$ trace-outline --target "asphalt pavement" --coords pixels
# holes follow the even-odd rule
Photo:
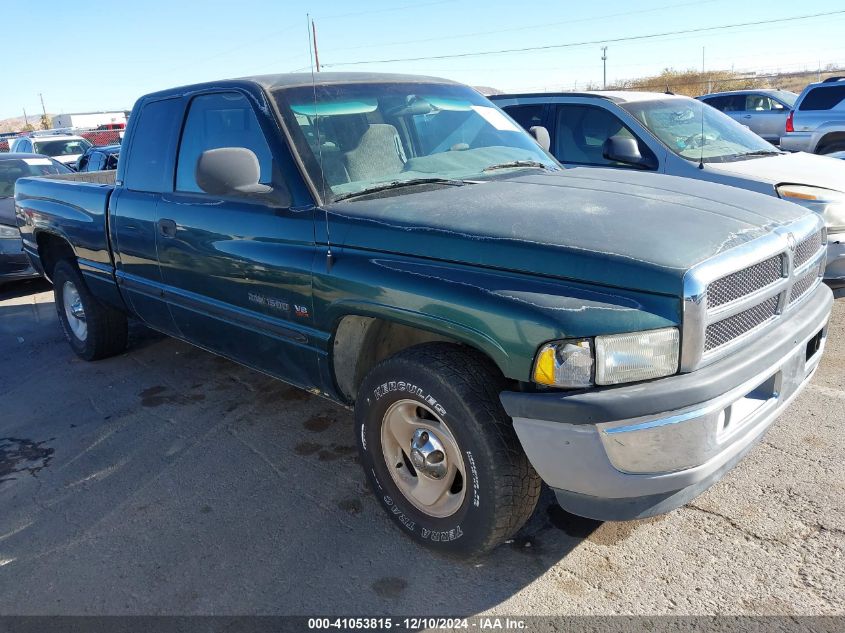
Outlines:
[[[415,545],[393,526],[367,488],[357,459],[350,411],[218,357],[133,324],[130,349],[118,357],[90,364],[75,358],[59,329],[50,286],[41,280],[0,287],[0,614],[214,614],[454,615],[459,614],[845,614],[845,300],[835,306],[826,355],[812,383],[736,469],[699,499],[667,515],[639,522],[601,523],[564,514],[547,491],[532,519],[519,536],[479,563],[465,564],[441,558]]]

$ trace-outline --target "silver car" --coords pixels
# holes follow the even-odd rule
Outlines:
[[[696,98],[723,112],[771,143],[779,144],[781,135],[785,132],[787,118],[798,97],[796,93],[781,90],[762,89],[758,90],[741,90],[703,95]]]
[[[803,151],[821,154],[829,154],[845,150],[845,77],[832,77],[824,81],[808,85],[798,98],[792,112],[789,117],[781,141],[781,147],[790,151]]]
[[[534,128],[535,139],[549,141],[551,153],[564,165],[575,168],[598,167],[645,170],[718,183],[782,198],[814,210],[824,218],[828,231],[828,257],[824,279],[838,296],[845,296],[845,162],[821,156],[781,151],[724,114],[689,97],[656,93],[630,92],[595,92],[591,93],[542,93],[494,96],[488,97],[526,129]]]

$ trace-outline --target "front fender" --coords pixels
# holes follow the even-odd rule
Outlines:
[[[349,315],[371,316],[434,332],[466,343],[487,354],[507,377],[528,382],[537,348],[549,340],[653,329],[680,324],[680,302],[678,298],[636,292],[484,268],[344,249],[339,255],[330,273],[316,273],[314,279],[315,314],[322,330],[331,332],[339,319]]]

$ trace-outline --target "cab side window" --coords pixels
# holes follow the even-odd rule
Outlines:
[[[260,167],[260,183],[271,187],[279,178],[274,178],[274,164],[269,146],[250,103],[242,94],[233,92],[198,96],[191,101],[183,130],[179,149],[176,173],[176,191],[201,194],[202,190],[196,182],[195,173],[197,162],[203,152],[212,149],[235,147],[249,149],[257,156]]]
[[[624,166],[619,163],[606,159],[603,155],[605,142],[612,136],[637,139],[630,129],[617,117],[607,109],[586,105],[559,105],[557,110],[553,149],[554,156],[563,163],[597,166]],[[637,138],[641,153],[645,156],[651,155],[650,150]]]
[[[522,127],[527,130],[534,126],[539,126],[543,125],[544,104],[524,104],[509,106],[503,108],[508,115],[512,118]]]

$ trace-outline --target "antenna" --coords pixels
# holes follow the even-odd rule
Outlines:
[[[322,197],[324,202],[326,195],[326,181],[323,169],[322,144],[319,126],[319,118],[317,114],[317,98],[315,72],[314,64],[316,42],[312,37],[316,38],[316,31],[313,27],[313,22],[310,18],[310,14],[306,13],[309,42],[309,52],[311,63],[311,72],[314,108],[314,125],[318,150],[318,156],[321,180]],[[323,209],[327,243],[327,271],[331,271],[334,260],[332,251],[328,211],[325,207]]]

